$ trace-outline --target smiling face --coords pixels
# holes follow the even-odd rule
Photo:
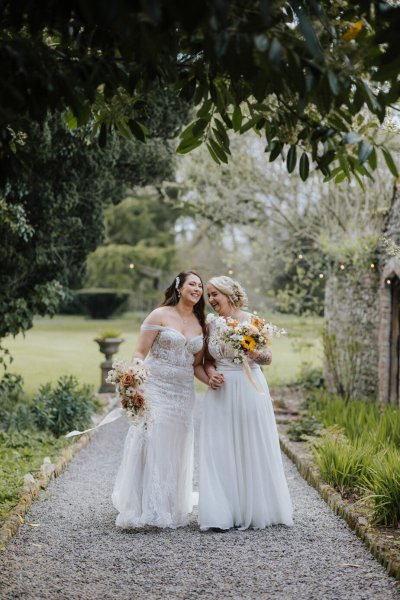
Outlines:
[[[203,294],[203,286],[202,282],[199,277],[193,274],[189,274],[180,288],[179,287],[179,292],[182,300],[192,303],[194,306],[200,300]]]
[[[207,290],[209,302],[213,309],[219,314],[224,315],[228,315],[232,311],[232,307],[227,296],[220,291],[211,284],[207,284]]]

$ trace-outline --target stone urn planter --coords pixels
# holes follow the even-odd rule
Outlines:
[[[115,385],[106,382],[108,371],[111,370],[113,361],[112,356],[118,352],[120,344],[125,340],[120,337],[99,337],[94,339],[98,344],[101,353],[105,355],[105,360],[100,364],[101,372],[101,385],[99,389],[99,393],[107,393],[115,391]]]

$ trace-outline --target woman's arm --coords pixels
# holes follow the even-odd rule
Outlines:
[[[149,330],[145,330],[141,329],[136,347],[136,348],[133,354],[133,358],[139,358],[144,360],[149,352],[153,343],[159,332],[159,329]],[[162,326],[161,320],[162,316],[160,309],[154,309],[146,318],[143,323],[143,325],[152,325],[156,327]]]
[[[203,366],[206,373],[210,380],[210,386],[212,389],[216,389],[222,386],[224,382],[224,377],[222,373],[218,372],[215,366],[215,361],[209,352],[208,347],[206,346]]]
[[[260,365],[270,365],[272,361],[272,352],[269,350],[265,350],[261,351],[253,351],[248,353],[247,356],[256,363]]]
[[[213,372],[210,376],[205,369],[203,360],[204,358],[204,352],[203,350],[195,355],[194,366],[194,373],[197,379],[198,379],[213,389],[219,388],[223,383],[223,374],[219,373],[214,369],[215,373],[217,373],[217,377]]]
[[[139,358],[144,360],[149,352],[153,343],[159,332],[160,331],[154,330],[150,331],[142,330],[141,329],[140,333],[136,348],[133,354],[133,358]]]
[[[203,363],[204,353],[204,349],[195,354],[194,359],[193,368],[194,366],[194,373],[195,377],[208,386],[210,382],[210,379],[204,369]]]

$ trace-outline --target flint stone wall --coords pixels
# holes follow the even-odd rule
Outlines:
[[[358,368],[354,374],[354,387],[356,391],[354,395],[374,398],[377,393],[378,367],[378,337],[379,303],[378,297],[379,277],[377,270],[370,269],[369,271],[349,274],[341,273],[336,276],[331,276],[327,281],[325,292],[325,315],[326,323],[329,333],[335,333],[338,344],[338,351],[348,343],[350,339],[356,339],[361,345]],[[334,378],[325,363],[325,379],[328,390],[335,392]]]
[[[336,334],[339,346],[347,344],[351,335],[360,342],[361,348],[359,366],[355,375],[355,395],[376,398],[382,403],[389,402],[390,355],[392,306],[392,292],[390,284],[385,283],[387,279],[400,278],[400,257],[394,257],[389,255],[383,244],[379,249],[379,269],[361,270],[357,273],[343,273],[330,277],[327,281],[325,293],[325,317],[328,331]],[[382,234],[400,246],[400,182],[394,188],[393,200],[384,225]],[[327,388],[335,392],[334,377],[325,363],[325,377]]]

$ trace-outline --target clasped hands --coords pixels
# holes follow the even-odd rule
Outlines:
[[[218,389],[223,385],[224,381],[224,374],[217,371],[214,371],[209,377],[209,387],[214,390]]]

